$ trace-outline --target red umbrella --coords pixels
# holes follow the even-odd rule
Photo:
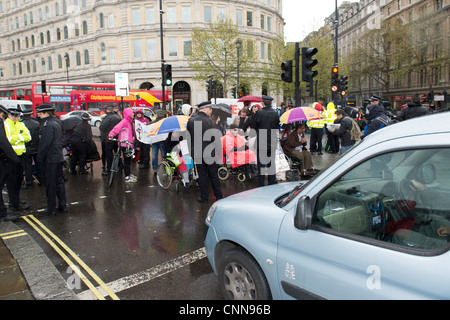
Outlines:
[[[247,101],[254,102],[263,102],[262,97],[261,97],[250,95],[242,97],[237,101],[239,102],[243,102]]]

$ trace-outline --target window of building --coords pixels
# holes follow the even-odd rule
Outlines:
[[[243,26],[243,11],[241,9],[237,9],[236,12],[236,24],[239,26]]]
[[[174,57],[178,56],[178,47],[177,38],[168,38],[168,46],[169,56]]]
[[[83,21],[83,35],[87,35],[88,33],[88,28],[87,21]]]
[[[102,61],[106,61],[106,47],[104,43],[101,43],[100,45],[101,55],[101,59]]]
[[[177,7],[175,6],[167,6],[167,22],[170,23],[176,23],[177,21]]]
[[[264,30],[265,28],[265,15],[263,14],[261,14],[261,29]]]
[[[183,38],[183,52],[184,56],[188,56],[192,55],[192,38]]]
[[[112,15],[108,15],[108,28],[114,28],[114,15],[110,14]]]
[[[68,33],[69,35],[68,31],[68,27],[66,25],[64,28],[64,39],[68,39]]]
[[[147,50],[147,58],[156,58],[156,39],[152,38],[146,40]]]
[[[204,22],[207,23],[212,22],[212,7],[210,6],[204,6]]]
[[[84,63],[85,65],[89,65],[89,52],[86,48],[84,51]]]
[[[53,67],[52,66],[52,58],[50,57],[48,57],[48,71],[52,71]]]
[[[41,72],[44,73],[46,72],[45,59],[43,58],[41,58]]]
[[[153,5],[145,8],[145,12],[146,18],[145,16],[146,22],[146,24],[151,24],[155,23],[155,13]]]
[[[251,26],[249,27],[253,26],[253,12],[251,11],[247,11],[247,26]]]
[[[110,61],[112,62],[116,61],[116,49],[114,48],[110,48]]]
[[[101,13],[99,15],[99,28],[102,29],[103,29],[105,25],[104,24],[104,15],[105,14]]]
[[[140,39],[134,39],[133,41],[132,39],[133,57],[135,59],[141,59],[142,57],[142,40]]]
[[[185,23],[191,23],[192,21],[192,19],[191,14],[192,16],[191,10],[191,6],[189,5],[183,5],[182,8],[182,22]]]
[[[226,8],[224,7],[218,7],[217,10],[217,16],[218,20],[226,20]]]
[[[57,58],[58,66],[59,69],[62,69],[62,56],[59,54]]]
[[[81,66],[81,54],[78,50],[76,53],[76,66]]]
[[[140,8],[132,8],[132,25],[140,25],[141,23]]]

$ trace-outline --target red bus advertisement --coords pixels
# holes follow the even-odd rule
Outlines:
[[[41,82],[33,82],[31,89],[33,108],[33,114],[35,115],[36,107],[44,103],[50,104],[55,106],[58,115],[67,113],[71,111],[71,92],[74,90],[95,90],[99,91],[108,90],[114,90],[116,86],[112,83],[108,84],[76,83],[46,83],[46,93],[44,96],[42,92]]]
[[[26,100],[31,101],[31,92],[32,92],[31,88],[16,88],[12,89],[0,89],[0,100]]]
[[[122,97],[117,97],[115,91],[95,91],[77,90],[71,92],[71,111],[78,110],[82,110],[91,111],[99,113],[105,112],[105,108],[108,106],[114,106],[121,107]],[[129,90],[130,95],[126,97],[123,97],[123,108],[132,107],[142,107],[153,108],[155,104],[162,102],[162,91],[158,90]],[[166,102],[170,102],[172,97],[172,91],[165,91]]]

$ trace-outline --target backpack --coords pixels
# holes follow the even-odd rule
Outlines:
[[[361,130],[359,126],[356,121],[352,118],[348,117],[344,117],[348,119],[352,122],[352,128],[349,132],[351,137],[351,140],[356,141],[360,140],[361,138]]]

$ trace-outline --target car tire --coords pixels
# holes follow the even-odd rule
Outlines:
[[[96,127],[99,128],[100,128],[101,122],[102,121],[96,121],[95,124]]]
[[[262,270],[254,258],[246,251],[241,248],[235,248],[226,252],[218,263],[218,268],[219,286],[225,299],[230,300],[271,300],[271,293],[265,276]]]

